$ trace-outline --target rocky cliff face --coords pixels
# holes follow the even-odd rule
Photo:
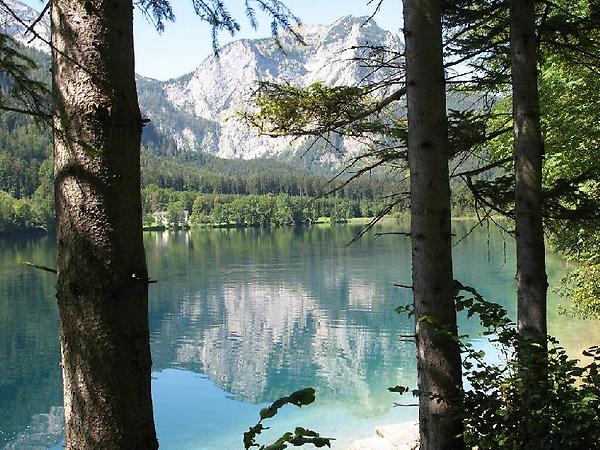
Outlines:
[[[286,35],[280,37],[281,49],[273,38],[236,41],[224,47],[218,57],[212,56],[204,60],[194,72],[177,79],[154,85],[168,106],[187,116],[187,123],[172,123],[166,130],[158,120],[156,126],[174,135],[181,150],[196,150],[212,152],[221,157],[250,159],[258,157],[279,156],[292,153],[304,145],[302,140],[291,143],[289,139],[281,138],[276,139],[260,136],[239,118],[239,112],[252,108],[251,96],[261,81],[284,82],[299,86],[305,86],[317,81],[332,85],[358,85],[380,80],[390,74],[383,71],[373,74],[354,59],[362,55],[365,45],[385,45],[397,50],[403,47],[399,37],[378,27],[374,21],[349,16],[343,18],[328,26],[311,25],[303,26],[300,31],[304,38],[306,45],[297,42],[293,37]],[[157,118],[165,104],[150,104],[145,96],[139,96],[142,106],[152,119]],[[341,148],[356,150],[358,143],[341,141]],[[193,126],[192,117],[203,122],[202,126]],[[141,87],[148,80],[141,80]]]
[[[346,16],[329,25],[304,25],[298,30],[303,37],[304,45],[288,34],[279,35],[279,46],[274,38],[237,40],[223,47],[218,56],[211,56],[202,61],[194,72],[169,81],[163,82],[140,76],[137,77],[140,106],[145,115],[152,120],[154,127],[159,133],[174,139],[180,151],[205,151],[224,158],[291,157],[308,147],[309,143],[302,139],[294,140],[260,136],[239,117],[239,112],[253,109],[251,96],[261,81],[288,83],[298,86],[305,86],[318,81],[332,86],[347,85],[355,86],[380,81],[393,73],[386,69],[373,73],[355,59],[365,55],[365,46],[385,46],[400,52],[403,45],[399,36],[379,28],[373,20]],[[5,0],[6,5],[22,20],[16,20],[12,13],[0,4],[0,29],[24,44],[47,53],[49,48],[43,41],[26,32],[27,28],[39,16],[38,12],[17,0]],[[48,14],[33,27],[46,41],[50,38]],[[360,143],[338,138],[336,144],[342,151],[355,152],[360,150]],[[322,160],[331,160],[330,155],[323,155]]]

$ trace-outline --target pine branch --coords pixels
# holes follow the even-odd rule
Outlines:
[[[41,118],[48,120],[51,119],[52,115],[39,111],[32,110],[19,108],[0,105],[0,110],[22,114],[31,116]]]

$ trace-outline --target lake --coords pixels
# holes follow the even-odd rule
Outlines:
[[[263,442],[297,426],[311,427],[325,436],[336,438],[333,448],[343,450],[352,440],[372,435],[375,426],[417,419],[417,408],[392,406],[398,400],[414,403],[414,399],[387,392],[387,388],[398,384],[415,386],[416,366],[413,343],[401,337],[414,333],[412,320],[395,314],[395,307],[410,302],[409,291],[393,287],[394,283],[410,284],[410,243],[408,237],[368,235],[350,246],[346,245],[360,228],[356,224],[269,229],[220,229],[144,233],[150,277],[160,281],[150,286],[150,323],[153,360],[153,395],[157,429],[161,448],[179,450],[241,450],[243,433],[258,420],[258,411],[269,402],[304,387],[317,388],[317,402],[302,409],[287,407],[271,421],[272,428]],[[22,260],[55,267],[53,237],[4,239],[0,243],[0,449],[61,448],[62,401],[54,275],[19,265]],[[455,278],[478,289],[486,298],[503,304],[513,318],[516,311],[514,240],[495,228],[479,227],[463,241],[473,222],[453,222]],[[572,354],[600,342],[600,324],[559,316],[556,306],[563,300],[550,293],[549,328]],[[567,266],[557,255],[547,254],[550,288],[557,286]],[[472,335],[477,346],[486,349],[476,323],[460,318],[460,333]],[[406,231],[406,225],[390,223],[376,227],[377,232]]]

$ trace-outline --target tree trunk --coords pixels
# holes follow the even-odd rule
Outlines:
[[[149,344],[147,274],[142,238],[140,183],[140,147],[141,123],[134,78],[133,35],[133,9],[131,1],[107,2],[96,0],[52,0],[52,18],[55,186],[58,265],[57,293],[60,317],[65,416],[65,447],[74,450],[99,449],[158,449],[153,419],[151,393],[151,358]]]
[[[514,150],[516,183],[515,194],[518,298],[518,330],[521,338],[541,344],[545,349],[547,332],[546,311],[547,278],[545,270],[545,251],[542,218],[542,164],[544,149],[541,133],[538,86],[537,85],[537,44],[536,40],[534,0],[511,0],[511,46],[514,136]]]
[[[448,156],[448,126],[446,112],[445,85],[442,57],[441,14],[440,0],[404,0],[404,33],[406,45],[406,71],[408,106],[408,152],[411,180],[411,226],[413,289],[415,309],[418,381],[420,391],[419,412],[421,449],[462,449],[462,425],[456,410],[460,405],[461,365],[457,336],[457,325],[453,294]],[[431,400],[429,393],[439,398]]]
[[[547,329],[546,312],[547,278],[545,270],[545,249],[542,218],[542,167],[544,148],[541,134],[539,100],[537,81],[537,47],[534,0],[511,0],[510,4],[512,85],[513,91],[514,152],[515,168],[515,218],[517,257],[517,280],[518,290],[517,325],[519,336],[518,356],[520,363],[520,372],[523,382],[521,406],[529,419],[524,419],[518,432],[526,448],[540,448],[547,438],[550,425],[548,418],[543,413],[547,388]]]

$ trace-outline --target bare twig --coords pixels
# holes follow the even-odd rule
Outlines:
[[[57,270],[46,266],[36,264],[29,262],[22,262],[21,264],[41,270],[52,273],[57,274]]]
[[[362,26],[366,25],[370,20],[374,18],[375,15],[379,12],[384,0],[378,0],[377,4],[372,14],[363,22]],[[369,0],[367,3],[367,5],[371,5],[376,0]]]
[[[24,33],[24,35],[34,31],[34,27],[40,22],[46,13],[48,11],[50,6],[50,2],[48,2],[35,20],[31,23]],[[36,37],[35,34],[30,41],[29,42],[29,43],[33,41]]]
[[[408,237],[412,236],[411,235],[411,233],[407,232],[381,232],[377,233],[374,233],[375,238],[388,235],[398,235]]]
[[[497,167],[501,166],[513,160],[513,157],[507,157],[476,169],[471,170],[457,173],[453,174],[452,177],[475,176]]]

